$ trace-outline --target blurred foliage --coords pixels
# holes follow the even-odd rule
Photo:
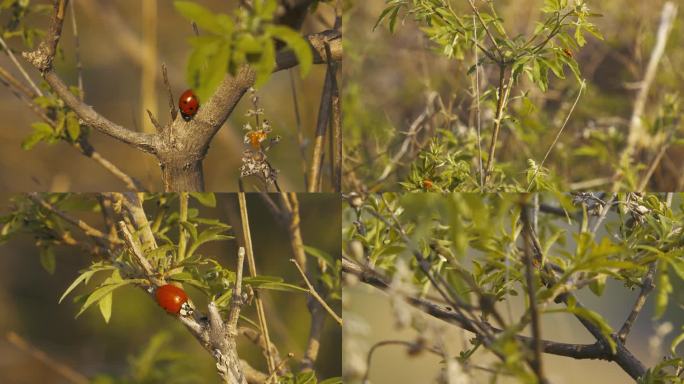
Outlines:
[[[20,38],[27,47],[33,48],[36,42],[43,37],[45,33],[42,29],[29,25],[26,21],[27,17],[34,15],[47,15],[52,11],[53,7],[48,4],[38,4],[29,0],[3,0],[0,4],[0,16],[4,13],[9,13],[10,17],[2,28],[2,39]]]
[[[465,366],[480,366],[485,362],[501,376],[510,376],[521,382],[531,382],[531,373],[524,357],[529,355],[528,345],[513,338],[530,324],[529,302],[525,301],[522,318],[510,317],[503,325],[497,312],[517,297],[527,295],[526,271],[522,209],[529,211],[539,247],[535,254],[536,305],[542,317],[560,313],[575,315],[595,325],[614,350],[614,329],[601,310],[576,305],[575,296],[569,296],[565,306],[559,297],[582,292],[602,298],[607,283],[617,283],[628,291],[638,291],[651,275],[655,288],[648,301],[654,304],[652,323],[656,324],[669,311],[671,319],[681,320],[682,310],[681,296],[672,289],[684,283],[684,253],[682,231],[684,219],[684,201],[680,194],[674,197],[654,194],[550,194],[525,195],[517,194],[404,194],[385,193],[381,195],[370,194],[360,205],[358,201],[344,210],[343,239],[348,257],[393,281],[387,291],[394,307],[397,329],[412,328],[419,334],[430,334],[422,320],[412,318],[402,295],[432,300],[441,292],[446,292],[445,304],[478,309],[482,320],[496,321],[503,329],[487,347],[476,337],[461,351],[459,362]],[[666,351],[659,351],[659,362],[639,381],[645,383],[673,383],[684,369],[684,361],[676,349],[684,339],[683,328],[674,335]],[[416,342],[426,348],[444,343],[438,334]],[[500,361],[472,354],[481,347],[502,357]],[[358,382],[354,369],[347,366],[345,375],[352,382]],[[422,265],[417,251],[429,266]],[[443,288],[435,288],[436,280]]]
[[[257,71],[256,87],[264,84],[269,78],[275,67],[276,40],[283,42],[297,55],[302,76],[307,75],[313,62],[313,54],[307,41],[296,31],[286,26],[275,24],[273,19],[279,5],[276,0],[255,0],[250,8],[238,7],[234,17],[220,13],[215,13],[194,2],[188,1],[174,1],[175,8],[189,21],[195,23],[208,34],[191,37],[190,42],[194,49],[190,57],[187,70],[187,81],[194,87],[201,98],[206,100],[212,94],[227,72],[235,74],[241,65],[249,64]]]
[[[202,378],[192,368],[185,354],[176,352],[169,349],[170,334],[164,332],[160,332],[153,336],[139,354],[129,357],[129,372],[121,377],[117,377],[110,375],[99,375],[92,379],[93,384],[146,384],[161,383],[180,384],[203,383]]]
[[[678,34],[683,17],[681,11],[670,34],[665,57],[661,61],[642,121],[646,128],[633,157],[621,159],[627,140],[633,95],[630,83],[641,81],[652,48],[662,1],[639,11],[620,2],[542,0],[476,2],[477,13],[466,2],[387,0],[383,8],[367,3],[350,1],[347,22],[355,25],[346,32],[345,61],[345,152],[347,159],[345,178],[346,189],[365,191],[403,190],[412,191],[546,191],[597,188],[616,183],[615,189],[633,190],[642,184],[656,190],[677,190],[683,181],[671,166],[682,142],[679,95],[684,87],[678,68],[684,62]],[[498,132],[491,172],[486,172],[494,132]],[[577,81],[567,81],[568,74]],[[391,33],[382,30],[385,24]]]
[[[88,255],[91,261],[87,267],[81,269],[59,299],[60,304],[72,292],[79,292],[73,301],[77,306],[76,317],[87,314],[86,310],[96,306],[107,324],[119,312],[126,310],[125,287],[137,287],[147,293],[153,293],[153,285],[135,256],[125,247],[114,226],[121,208],[108,197],[94,194],[42,194],[33,196],[19,195],[12,197],[10,211],[1,217],[0,243],[7,243],[29,234],[39,251],[40,263],[52,275],[59,264],[61,250],[65,248]],[[233,228],[217,216],[216,209],[230,209],[235,196],[215,195],[211,193],[189,193],[187,205],[179,194],[144,194],[144,208],[158,246],[152,250],[140,239],[142,249],[156,276],[183,286],[192,295],[194,306],[201,311],[205,302],[214,301],[222,314],[227,313],[236,279],[234,266],[226,267],[215,254],[217,245],[233,241]],[[102,375],[97,383],[161,382],[165,376],[178,383],[201,382],[190,370],[187,375],[176,374],[184,368],[182,355],[164,346],[170,342],[168,336],[155,336],[137,358],[133,357],[126,372],[121,376]],[[310,224],[302,224],[303,237],[307,243],[306,251],[311,258],[309,270],[316,277],[314,283],[321,287],[321,295],[334,306],[341,300],[340,261],[330,254],[335,248],[319,248],[317,239],[308,235]],[[298,274],[293,277],[278,270],[279,275],[260,274],[250,277],[246,272],[243,281],[243,292],[283,293],[282,299],[304,303],[309,293]],[[255,242],[266,232],[272,232],[263,216],[256,216],[251,219]],[[251,309],[252,302],[249,298],[241,315],[241,326],[260,329]],[[281,378],[282,383],[316,383],[318,371],[306,372],[306,380],[298,374]],[[79,229],[69,217],[98,228],[104,237]],[[307,334],[297,327],[281,331],[291,332],[288,338],[306,340]],[[308,314],[306,306],[296,309],[289,303],[287,316]],[[255,254],[260,271],[273,269],[262,267],[269,259],[266,255]],[[301,215],[308,221],[312,216],[306,211],[309,202],[302,197]],[[316,199],[325,204],[336,204],[332,198],[323,195]],[[325,335],[320,343],[336,344]],[[41,300],[57,300],[56,296],[45,295]],[[277,248],[292,249],[287,241]],[[39,203],[36,197],[51,206],[52,210]],[[270,321],[278,322],[275,310]]]

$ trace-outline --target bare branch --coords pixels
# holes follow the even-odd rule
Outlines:
[[[323,152],[324,140],[331,117],[334,78],[337,72],[337,67],[333,62],[328,62],[328,67],[326,73],[325,81],[320,103],[314,144],[313,155],[310,167],[308,185],[308,192],[315,192],[320,191],[319,185],[321,178],[321,171],[324,153]]]
[[[54,359],[41,350],[34,346],[14,332],[8,332],[6,335],[7,341],[19,349],[29,354],[34,358],[47,366],[69,382],[75,384],[87,384],[91,382],[87,377],[68,366]]]
[[[534,353],[534,358],[530,360],[530,365],[538,379],[540,383],[548,383],[543,372],[542,356],[541,329],[538,309],[537,308],[537,301],[534,274],[535,269],[533,265],[532,239],[531,226],[528,215],[528,209],[523,205],[521,208],[521,220],[524,225],[523,229],[524,231],[524,251],[525,273],[526,281],[525,281],[529,304],[529,312],[531,316],[532,338],[532,349]]]
[[[156,287],[163,285],[165,281],[156,278],[154,269],[145,256],[137,240],[135,239],[124,221],[119,221],[118,225],[121,232],[131,253],[145,274]]]
[[[176,106],[175,101],[171,87],[168,77],[167,69],[166,64],[162,63],[162,71],[164,84],[167,90],[169,97],[169,106],[171,118],[172,122],[176,120],[178,112],[178,110]]]
[[[108,236],[99,230],[90,225],[81,219],[75,218],[58,209],[40,197],[38,193],[29,193],[27,196],[33,201],[45,209],[46,209],[58,216],[70,224],[80,229],[86,235],[92,238],[103,248],[107,248],[108,244],[120,244],[119,240]]]
[[[250,274],[254,278],[257,274],[252,245],[251,234],[249,226],[249,219],[246,202],[245,193],[243,192],[238,193],[238,198],[244,241]],[[255,293],[255,301],[259,323],[266,345],[270,345],[271,344],[263,303],[260,297],[260,293],[257,289]],[[269,374],[276,372],[276,364],[270,349],[266,349],[265,354],[269,369]]]
[[[626,343],[627,336],[630,334],[631,328],[644,306],[648,295],[652,292],[655,287],[654,281],[654,277],[657,267],[655,262],[651,262],[647,273],[642,280],[640,292],[636,300],[630,313],[617,334],[618,339],[624,343]]]
[[[663,5],[660,22],[656,36],[656,41],[652,51],[646,71],[635,100],[629,127],[629,132],[627,140],[627,145],[621,155],[621,163],[624,164],[631,158],[638,146],[639,142],[645,134],[642,122],[643,113],[645,108],[651,86],[655,78],[657,72],[657,68],[665,50],[668,38],[677,15],[677,7],[673,2],[669,1]]]
[[[333,311],[316,291],[306,276],[306,275],[295,259],[289,259],[296,267],[303,279],[310,293],[323,307],[338,324],[342,325],[343,323],[342,318]]]
[[[240,307],[242,303],[242,294],[241,290],[242,286],[243,266],[245,255],[245,247],[239,247],[236,273],[236,278],[233,290],[233,293],[228,318],[228,330],[232,336],[237,335],[237,324],[240,311]]]
[[[148,115],[150,120],[158,133],[164,132],[163,131],[163,127],[159,122],[154,116],[152,112],[148,108],[146,111]]]

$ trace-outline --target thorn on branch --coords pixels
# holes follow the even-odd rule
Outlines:
[[[161,133],[164,129],[160,124],[158,120],[154,117],[153,113],[148,109],[146,109],[146,110],[151,121],[155,128],[156,128],[157,132]]]
[[[162,63],[162,71],[164,84],[167,89],[169,96],[169,103],[170,113],[172,121],[175,121],[178,113],[178,111],[176,107],[174,98],[168,77],[167,68],[165,63]]]

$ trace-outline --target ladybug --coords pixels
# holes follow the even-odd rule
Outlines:
[[[155,293],[155,297],[158,304],[168,312],[172,314],[185,316],[192,314],[193,310],[188,301],[188,297],[184,290],[176,286],[169,284],[158,287]]]
[[[199,108],[199,99],[194,92],[190,88],[181,94],[179,101],[179,108],[182,116],[185,121],[190,121],[194,117],[197,112]]]

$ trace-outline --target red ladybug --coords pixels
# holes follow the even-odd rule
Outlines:
[[[181,94],[179,101],[179,108],[182,116],[185,121],[190,121],[194,116],[197,112],[199,108],[199,100],[195,93],[190,89],[188,89]]]
[[[157,303],[168,312],[173,314],[185,316],[192,313],[192,309],[188,302],[188,297],[184,290],[176,286],[170,284],[166,284],[158,288],[155,293]]]

